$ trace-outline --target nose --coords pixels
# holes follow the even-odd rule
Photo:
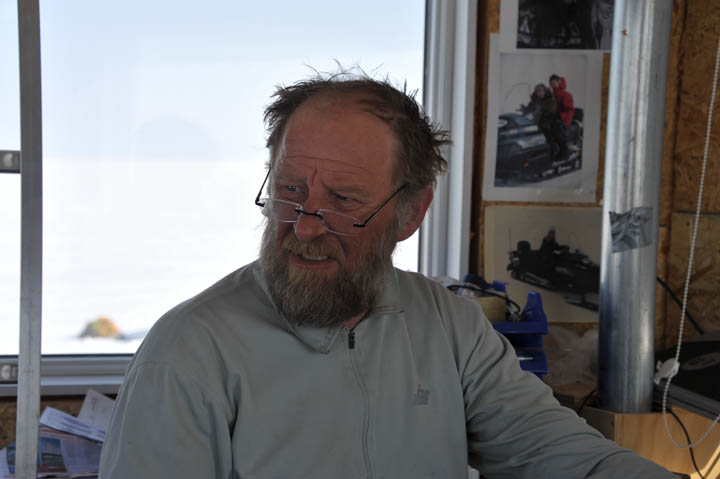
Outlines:
[[[322,220],[319,216],[310,214],[300,214],[300,215],[294,225],[295,236],[302,241],[308,241],[328,233],[326,229],[322,225]],[[307,210],[311,212],[315,210]]]

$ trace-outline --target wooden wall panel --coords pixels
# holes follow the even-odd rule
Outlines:
[[[685,25],[685,19],[687,11],[687,0],[674,0],[671,27],[671,35],[669,49],[665,116],[664,127],[662,168],[661,177],[661,190],[660,194],[657,275],[667,283],[667,259],[670,248],[670,238],[671,220],[674,207],[673,201],[674,193],[674,168],[673,161],[677,131],[679,96],[679,91],[681,80],[681,72],[679,66],[681,62],[681,47]],[[656,350],[665,349],[668,344],[667,332],[672,328],[667,317],[667,311],[668,297],[664,289],[658,285],[656,289],[656,315],[655,345]]]
[[[706,132],[706,128],[716,51],[720,32],[720,10],[716,1],[709,2],[704,0],[687,0],[686,21],[680,49],[681,60],[679,67],[681,77],[674,163],[675,186],[674,203],[674,211],[694,211],[696,207],[698,185]],[[720,212],[720,152],[720,98],[717,98],[714,108],[715,125],[711,135],[710,159],[708,166],[705,192],[702,204],[704,211],[716,213]]]
[[[700,477],[695,470],[688,450],[675,447],[667,437],[662,413],[628,414],[615,413],[592,407],[588,407],[583,410],[582,416],[594,427],[621,446],[632,450],[638,454],[672,471],[687,474],[694,479]],[[696,462],[704,477],[709,478],[717,478],[720,471],[720,431],[716,428],[709,433],[707,438],[693,449]],[[697,438],[707,430],[711,423],[709,419],[675,406],[674,411],[692,438]],[[668,428],[673,437],[679,444],[686,444],[685,436],[677,421],[668,416]]]
[[[666,312],[667,312],[667,294],[659,282],[656,286],[656,305],[655,316],[656,320],[655,337],[655,346],[656,350],[666,349],[666,332],[668,328]],[[659,229],[658,238],[658,250],[657,275],[667,283],[667,260],[670,248],[670,227],[661,225]]]
[[[673,207],[673,189],[674,185],[673,162],[675,143],[677,135],[677,122],[678,118],[679,92],[681,77],[680,65],[681,59],[681,46],[684,30],[687,4],[686,0],[674,0],[673,5],[673,13],[671,27],[671,35],[669,51],[666,102],[666,109],[664,130],[663,153],[659,225],[669,228]]]
[[[702,215],[699,225],[693,270],[688,298],[688,310],[706,332],[720,330],[720,214]],[[672,221],[671,245],[668,260],[668,284],[678,297],[682,300],[688,260],[694,214],[686,213],[674,213]],[[677,331],[681,309],[673,302],[668,300],[667,313],[667,330],[666,335],[669,347],[677,342]],[[699,335],[692,325],[686,322],[684,340]]]
[[[481,200],[482,192],[486,112],[487,108],[487,84],[488,74],[489,34],[499,32],[500,16],[500,0],[480,0],[478,4],[478,13],[475,94],[473,148],[473,167],[472,190],[470,251],[469,258],[469,271],[484,276],[483,252],[484,244],[484,205]]]
[[[0,400],[0,449],[2,449],[14,441],[16,430],[16,398],[4,398]],[[84,397],[46,397],[41,402],[41,413],[45,407],[50,406],[70,414],[77,416],[82,405]]]
[[[489,32],[490,33],[499,33],[500,27],[500,0],[487,0],[486,16],[486,20]]]
[[[596,186],[596,203],[598,206],[602,205],[602,200],[604,185],[604,177],[606,142],[606,129],[608,105],[607,99],[609,92],[609,83],[610,61],[611,59],[609,54],[603,54],[602,76],[601,87],[601,114],[599,140],[598,159],[598,170]]]

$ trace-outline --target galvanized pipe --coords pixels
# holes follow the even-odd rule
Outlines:
[[[18,25],[19,43],[21,149],[20,162],[21,184],[21,254],[20,341],[19,345],[15,474],[16,479],[34,479],[37,475],[38,430],[40,400],[41,318],[42,306],[42,132],[40,34],[39,0],[18,0]]]
[[[615,0],[611,62],[604,184],[599,333],[599,397],[602,405],[611,410],[624,413],[645,412],[651,409],[653,391],[656,270],[658,243],[658,218],[668,56],[672,7],[672,0]],[[629,229],[646,230],[645,240],[633,245],[631,240],[625,251],[612,251],[621,247],[618,239],[613,243],[610,214],[622,214],[643,207],[648,208]]]

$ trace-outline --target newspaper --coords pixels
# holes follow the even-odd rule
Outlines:
[[[81,411],[84,420],[50,407],[46,408],[41,416],[38,440],[38,459],[37,478],[58,477],[76,478],[83,477],[97,477],[102,445],[114,401],[94,391],[90,390],[84,401]],[[15,442],[6,449],[0,450],[0,479],[10,479],[14,477],[15,467]]]
[[[96,475],[99,467],[100,453],[102,445],[100,443],[62,432],[43,427],[39,428],[37,478],[52,477],[80,477],[88,475]],[[9,477],[13,477],[15,467],[15,444],[13,443],[6,449],[6,460]],[[0,465],[0,471],[2,471],[2,465]]]
[[[13,477],[10,471],[7,459],[7,449],[2,449],[0,452],[0,479],[8,479]]]
[[[107,431],[112,412],[114,405],[114,400],[90,388],[87,393],[78,415],[78,419],[92,425],[97,427],[103,431]]]
[[[56,430],[63,431],[74,435],[83,437],[100,442],[104,442],[106,433],[101,429],[96,426],[87,423],[71,415],[51,407],[46,407],[39,420],[40,424]]]

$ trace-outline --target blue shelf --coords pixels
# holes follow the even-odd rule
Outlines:
[[[543,349],[542,336],[548,334],[547,318],[542,307],[542,301],[538,292],[529,292],[526,305],[521,314],[521,319],[516,321],[493,322],[493,327],[505,336],[514,347],[520,361],[521,368],[535,374],[540,378],[547,373],[547,359]]]

